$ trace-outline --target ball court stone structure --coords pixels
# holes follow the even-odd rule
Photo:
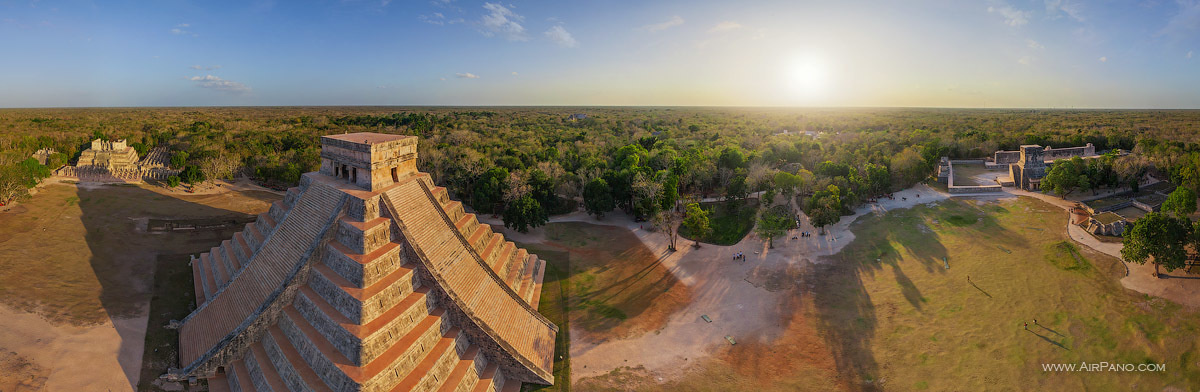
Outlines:
[[[461,202],[449,199],[446,189],[434,185],[429,175],[416,170],[416,137],[367,133],[322,136],[321,170],[303,175],[299,184],[239,233],[191,260],[197,308],[179,324],[179,367],[169,370],[166,379],[204,378],[213,391],[519,391],[522,383],[551,384],[557,326],[537,312],[546,262],[518,247],[465,211]]]

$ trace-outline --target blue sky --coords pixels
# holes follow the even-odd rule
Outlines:
[[[0,106],[383,105],[671,105],[1200,108],[1200,0],[1096,1],[1063,0],[1005,1],[910,0],[906,1],[469,1],[465,0],[371,1],[14,1],[0,0]]]

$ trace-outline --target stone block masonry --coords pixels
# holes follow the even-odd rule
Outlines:
[[[414,137],[360,133],[322,137],[321,171],[303,175],[301,183],[242,233],[217,247],[215,266],[225,267],[227,283],[215,292],[206,294],[196,311],[184,320],[180,335],[181,368],[170,371],[168,378],[203,377],[220,389],[230,382],[229,389],[349,390],[366,391],[405,390],[494,390],[519,388],[521,382],[551,384],[556,326],[537,313],[535,305],[541,286],[540,261],[461,210],[461,204],[448,198],[444,189],[432,188],[428,175],[415,171],[416,141]],[[505,243],[503,255],[490,264],[477,253],[486,245],[493,255]],[[202,263],[196,265],[198,291],[213,272]],[[216,376],[221,367],[229,377]],[[227,371],[244,368],[243,375]]]

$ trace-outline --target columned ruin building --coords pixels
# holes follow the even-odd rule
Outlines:
[[[83,167],[93,166],[106,168],[111,170],[132,169],[138,164],[138,156],[136,150],[132,147],[128,146],[125,139],[107,141],[100,139],[96,139],[91,142],[91,148],[84,150],[81,154],[76,166]]]
[[[140,160],[136,150],[128,145],[125,139],[106,141],[102,139],[96,139],[91,142],[91,147],[82,152],[75,166],[64,166],[55,170],[55,175],[77,178],[83,181],[131,181],[136,182],[145,179],[165,180],[172,175],[176,175],[180,172],[166,167],[167,157],[167,150],[163,147],[152,149],[144,159]]]
[[[206,378],[212,390],[253,391],[315,390],[322,391],[519,391],[522,382],[551,384],[557,326],[537,312],[546,262],[507,241],[449,197],[445,188],[435,186],[427,174],[416,171],[416,137],[368,133],[322,136],[321,170],[303,175],[299,185],[242,231],[191,261],[198,308],[180,323],[179,368],[169,370],[168,379]]]

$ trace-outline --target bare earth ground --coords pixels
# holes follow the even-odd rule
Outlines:
[[[665,254],[666,238],[619,214],[598,222],[582,213],[553,218],[552,222],[583,221],[626,228],[655,253],[666,255],[659,261],[691,290],[693,301],[672,314],[664,327],[651,333],[596,342],[576,336],[581,327],[571,324],[571,377],[575,390],[761,390],[960,389],[966,386],[1024,389],[1033,384],[1045,388],[1129,387],[1198,385],[1194,340],[1173,331],[1195,329],[1195,311],[1157,299],[1130,295],[1114,284],[1126,273],[1123,262],[1103,255],[1119,244],[1103,243],[1066,224],[1067,212],[1051,207],[1032,207],[1024,200],[1015,218],[996,218],[1018,200],[1014,194],[1028,195],[1066,209],[1075,202],[1027,192],[984,194],[946,203],[947,195],[922,185],[862,208],[829,228],[828,235],[778,241],[774,250],[752,234],[734,247],[707,245],[695,250],[683,239],[678,252]],[[1127,375],[1094,379],[1041,372],[1038,363],[1081,361],[1168,362],[1169,377],[1135,377]],[[865,229],[873,243],[889,233],[916,235],[889,245],[892,258],[877,250],[863,258],[855,233]],[[957,316],[973,295],[991,299],[1007,297],[977,316]],[[562,226],[554,223],[525,235],[507,233],[515,240],[527,243],[549,242],[546,233],[562,233]],[[964,208],[961,200],[974,200],[979,211],[939,218],[942,210]],[[1025,336],[1009,329],[1040,316],[1043,324]],[[962,267],[950,270],[961,283],[948,285],[941,256]],[[931,202],[936,207],[920,209],[924,223],[912,219],[906,209]],[[1064,250],[1067,237],[1099,249]],[[1060,274],[1071,259],[1089,267]],[[988,268],[1007,260],[1040,263]],[[850,243],[856,244],[856,257],[837,253]],[[747,263],[732,262],[732,255],[740,250],[748,256]],[[964,285],[967,274],[990,286]],[[915,329],[922,338],[893,339],[894,335],[912,335]],[[1051,275],[1034,286],[1025,282]],[[732,336],[739,344],[731,346],[723,337]],[[962,323],[978,325],[959,332]],[[805,223],[799,231],[817,231]],[[708,315],[714,323],[705,323],[699,316]],[[880,261],[864,267],[873,255]],[[979,226],[964,232],[959,226]],[[1085,313],[1075,308],[1095,308]],[[945,382],[964,380],[956,386]]]
[[[6,385],[34,380],[48,390],[131,390],[139,383],[155,260],[159,254],[201,253],[239,229],[183,233],[144,233],[147,219],[227,217],[260,212],[279,196],[257,191],[216,193],[205,195],[168,195],[149,185],[69,185],[54,180],[45,184],[29,202],[0,212],[0,332],[0,353],[11,353],[0,358],[0,367],[13,366],[16,371],[0,376],[0,390],[9,390]]]

